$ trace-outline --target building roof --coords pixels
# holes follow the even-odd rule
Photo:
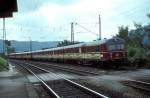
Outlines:
[[[18,10],[17,4],[17,0],[0,0],[0,18],[10,17],[14,16],[12,14],[13,12],[17,12]]]

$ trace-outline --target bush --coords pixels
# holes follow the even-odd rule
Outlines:
[[[128,50],[128,56],[130,57],[134,57],[136,53],[137,52],[135,48],[130,47]]]
[[[136,51],[137,51],[134,57],[134,58],[139,59],[146,59],[145,50],[142,48],[137,48]]]
[[[148,57],[146,55],[145,49],[144,48],[136,47],[129,46],[128,49],[128,58],[131,63],[140,65],[144,65],[147,61]]]
[[[150,51],[149,49],[146,53],[146,57],[149,62],[150,62]]]
[[[0,71],[4,70],[6,68],[6,64],[7,64],[6,60],[4,60],[4,59],[0,57]]]

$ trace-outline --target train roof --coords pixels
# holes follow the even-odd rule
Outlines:
[[[126,42],[122,39],[117,37],[113,37],[115,38],[107,39],[99,40],[91,42],[80,43],[78,44],[71,45],[59,47],[42,50],[39,50],[28,52],[12,53],[9,55],[18,54],[25,54],[36,53],[49,51],[56,50],[66,49],[70,48],[74,48],[88,46],[92,46],[99,45],[104,43],[113,44],[114,42],[117,43],[115,42],[119,43],[123,43]]]

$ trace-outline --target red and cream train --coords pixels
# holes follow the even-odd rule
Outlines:
[[[113,63],[120,62],[122,63],[126,61],[127,59],[127,52],[125,46],[125,41],[122,39],[117,37],[113,37],[113,38],[101,40],[90,42],[77,44],[60,47],[53,48],[49,49],[33,51],[29,52],[15,53],[10,54],[9,57],[11,59],[18,59],[35,60],[44,60],[53,61],[66,62],[70,62],[87,63],[92,63],[100,65],[107,63]]]

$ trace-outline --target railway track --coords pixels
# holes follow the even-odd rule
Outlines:
[[[69,72],[77,74],[86,76],[87,75],[101,75],[99,73],[93,72],[90,70],[82,70],[78,68],[79,69],[68,67],[61,66],[54,64],[56,65],[52,64],[54,65],[51,64],[38,62],[39,63],[34,62],[30,62],[34,64],[45,65],[47,67],[55,68],[56,69]]]
[[[95,75],[93,76],[97,75],[99,75],[101,74],[97,72],[93,72],[93,70],[85,69],[84,70],[82,69],[71,67],[62,66],[54,64],[44,63],[40,62],[36,62],[30,61],[29,63],[38,65],[39,66],[45,68],[52,68],[56,70],[61,70],[62,71],[71,73],[80,75],[84,76]]]
[[[123,81],[123,84],[127,86],[131,87],[137,90],[139,90],[145,93],[150,94],[150,83],[145,82],[141,81],[133,80],[125,80],[127,81]]]
[[[108,97],[104,95],[90,89],[77,83],[70,80],[62,77],[61,75],[57,75],[45,69],[39,67],[32,64],[22,63],[17,62],[17,65],[19,65],[25,69],[31,74],[35,76],[40,82],[42,85],[42,86],[45,90],[50,96],[50,98],[108,98]],[[35,75],[41,73],[41,71],[45,72],[46,73],[50,73],[60,78],[60,80],[46,81],[43,80],[41,76]]]

